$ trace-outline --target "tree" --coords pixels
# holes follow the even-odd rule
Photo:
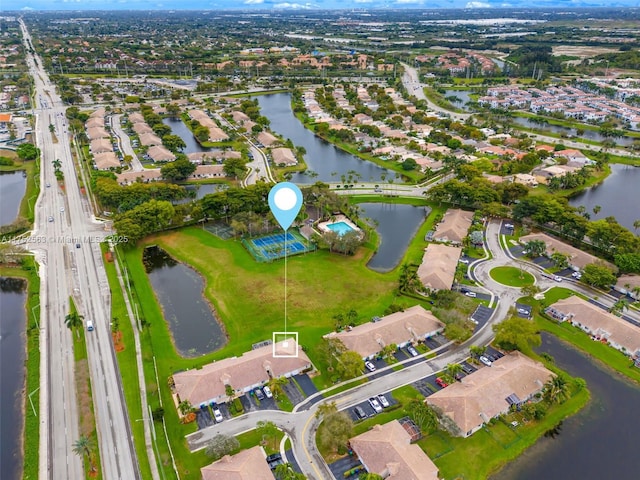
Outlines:
[[[611,307],[609,310],[609,312],[619,316],[623,314],[625,310],[627,310],[629,303],[628,299],[623,298],[619,298]]]
[[[167,134],[162,137],[162,141],[165,147],[171,151],[175,153],[180,151],[186,147],[186,143],[184,141],[180,136],[173,134]]]
[[[65,324],[71,331],[75,330],[78,338],[79,336],[79,331],[83,325],[83,321],[84,317],[81,315],[79,315],[77,311],[73,311],[65,316]]]
[[[434,411],[423,401],[418,399],[414,399],[407,405],[406,409],[414,423],[420,428],[422,432],[431,432],[437,425],[437,417]]]
[[[546,245],[544,241],[538,240],[532,240],[525,243],[524,248],[526,252],[527,250],[527,255],[532,258],[538,257],[544,255],[546,252]]]
[[[160,170],[162,177],[167,180],[174,182],[178,182],[186,180],[196,169],[196,165],[191,162],[186,158],[180,158],[162,166]]]
[[[338,412],[337,405],[335,401],[327,403],[323,403],[319,405],[316,411],[315,416],[317,418],[325,418]]]
[[[380,354],[387,364],[388,363],[393,363],[397,361],[395,357],[394,358],[394,354],[398,349],[398,345],[394,343],[390,343],[392,344],[385,345],[380,352]]]
[[[611,269],[603,265],[593,263],[585,266],[582,273],[581,281],[587,284],[600,288],[607,288],[616,283],[616,277]]]
[[[232,453],[240,448],[240,442],[235,437],[222,434],[218,434],[211,439],[206,448],[206,454],[211,457],[217,460],[228,454]]]
[[[537,331],[534,323],[529,320],[514,316],[492,326],[495,333],[495,344],[508,351],[516,350],[525,351],[532,347],[541,345],[541,338]]]
[[[568,398],[569,390],[569,385],[565,377],[561,375],[556,375],[549,380],[544,386],[543,393],[544,398],[550,403],[563,403]]]
[[[180,110],[180,108],[178,104],[174,103],[169,103],[166,107],[167,114],[171,116],[171,117],[175,117],[179,114]]]
[[[486,352],[487,348],[486,346],[482,346],[472,345],[469,349],[472,357],[478,358],[483,355]]]
[[[201,125],[197,125],[193,130],[193,134],[194,136],[200,143],[208,141],[210,133],[209,129],[206,127]]]
[[[568,267],[569,263],[569,256],[565,254],[559,252],[555,252],[551,254],[551,259],[555,264],[558,268],[563,269]]]
[[[361,356],[357,352],[351,351],[344,351],[338,358],[336,369],[342,380],[346,380],[360,376],[363,372],[363,361]]]
[[[82,435],[79,439],[74,442],[72,449],[75,454],[82,457],[86,456],[90,464],[91,473],[96,471],[96,467],[93,461],[92,453],[93,451],[93,442],[86,436]]]
[[[363,476],[359,476],[359,480],[384,480],[384,477],[376,473],[370,473],[372,472],[368,473],[367,473]]]
[[[34,160],[40,155],[40,150],[33,145],[29,143],[23,143],[16,148],[16,152],[18,156],[21,160]]]
[[[536,297],[534,296],[541,292],[541,288],[534,284],[530,285],[526,285],[521,288],[521,291],[522,295],[532,297]]]
[[[295,471],[294,467],[289,463],[285,463],[276,466],[274,473],[277,480],[306,480],[307,477],[303,474]]]
[[[178,408],[182,415],[186,415],[192,411],[193,410],[193,406],[189,400],[184,400],[179,403]]]
[[[228,176],[237,178],[245,173],[245,167],[246,163],[244,159],[238,158],[226,158],[223,163],[223,169],[224,173]]]
[[[345,448],[349,440],[353,435],[353,422],[349,415],[344,412],[339,412],[325,417],[318,431],[318,438],[320,446],[325,449],[336,452],[340,449]]]
[[[448,363],[446,367],[446,371],[449,376],[454,379],[455,379],[458,374],[462,371],[462,367],[460,364],[456,363]]]
[[[267,444],[270,440],[275,439],[279,431],[279,430],[275,423],[270,421],[259,421],[256,425],[256,430],[260,436],[264,444]]]
[[[285,377],[280,377],[276,378],[273,378],[267,383],[275,399],[278,399],[284,392],[284,386],[289,383],[289,379]]]
[[[401,166],[404,171],[410,171],[415,170],[418,166],[417,162],[413,158],[409,158],[402,162]]]

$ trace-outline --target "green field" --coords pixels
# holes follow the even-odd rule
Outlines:
[[[515,267],[504,266],[494,268],[490,271],[490,275],[495,281],[505,285],[516,287],[520,287],[533,284],[535,280],[531,274]]]

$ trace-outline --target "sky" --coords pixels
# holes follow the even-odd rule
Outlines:
[[[475,0],[314,0],[310,2],[303,0],[286,2],[281,0],[192,0],[188,2],[181,0],[0,0],[0,11],[23,10],[173,10],[187,9],[194,10],[251,9],[277,9],[284,10],[371,8],[489,8],[512,7],[559,7],[572,8],[587,7],[640,6],[640,0]]]

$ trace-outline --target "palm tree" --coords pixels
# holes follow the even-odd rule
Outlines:
[[[595,205],[592,210],[595,216],[596,215],[601,211],[601,206],[599,205]]]
[[[452,378],[455,379],[458,374],[462,371],[462,367],[460,364],[456,363],[449,363],[446,367],[447,374]]]
[[[74,329],[76,332],[78,338],[79,336],[79,330],[82,326],[84,317],[78,314],[76,310],[75,312],[71,312],[65,316],[65,323],[68,328],[73,331]]]
[[[563,403],[567,399],[569,391],[569,386],[564,376],[556,375],[547,382],[544,387],[544,396],[546,400],[550,403]]]
[[[93,442],[87,437],[83,435],[78,439],[74,443],[72,449],[75,454],[82,457],[86,455],[90,465],[91,472],[95,472],[96,468],[93,461],[92,456]]]
[[[280,377],[276,378],[273,378],[267,383],[274,397],[277,399],[284,393],[284,385],[287,385],[289,383],[289,379],[285,377]]]
[[[633,226],[636,231],[640,228],[640,219],[638,219],[633,222]]]
[[[469,350],[472,356],[477,358],[483,355],[486,351],[487,347],[485,346],[480,346],[472,345]]]
[[[293,467],[290,463],[285,463],[276,466],[274,473],[277,480],[306,480],[307,477],[304,474],[296,472]]]
[[[615,315],[622,314],[628,307],[628,303],[630,302],[624,298],[619,298],[611,307],[609,311]]]

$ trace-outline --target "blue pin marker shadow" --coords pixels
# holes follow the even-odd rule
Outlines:
[[[295,184],[288,182],[282,182],[275,185],[270,191],[268,197],[268,202],[272,213],[279,224],[286,231],[290,227],[298,214],[302,206],[303,200],[302,192]]]

